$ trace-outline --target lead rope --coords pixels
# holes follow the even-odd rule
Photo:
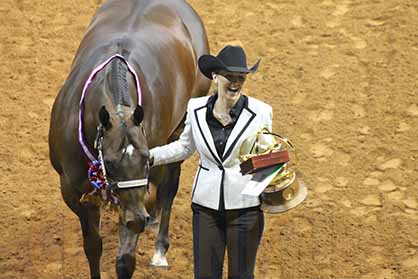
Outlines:
[[[148,157],[147,160],[146,176],[148,179],[149,175],[150,169],[151,168],[150,163],[150,157]],[[149,149],[148,146],[148,140],[147,136],[146,131],[144,128],[142,123],[140,123],[140,126],[143,133],[144,137],[145,138],[147,142],[146,143],[148,149]],[[149,187],[149,178],[147,182],[146,188],[148,195],[150,194]]]
[[[106,199],[106,196],[105,191],[111,190],[109,185],[110,185],[108,180],[105,166],[104,161],[102,146],[103,142],[103,137],[100,137],[98,140],[97,148],[98,152],[98,160],[100,163],[101,168],[103,176],[105,183],[105,189],[102,189],[101,193],[103,199]]]

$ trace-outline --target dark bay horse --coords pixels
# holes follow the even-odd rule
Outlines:
[[[182,124],[188,100],[192,97],[206,95],[211,83],[200,74],[197,65],[197,58],[208,52],[208,43],[202,22],[193,9],[182,0],[109,0],[98,9],[83,39],[72,64],[71,71],[53,105],[49,135],[50,161],[60,177],[61,190],[64,201],[79,218],[84,241],[84,250],[88,260],[92,278],[100,278],[100,259],[102,252],[102,242],[99,231],[100,207],[94,203],[79,200],[92,189],[88,176],[90,157],[86,155],[90,150],[91,156],[97,156],[109,180],[110,188],[105,191],[118,200],[120,216],[119,227],[120,248],[116,261],[117,278],[131,278],[135,268],[135,253],[138,237],[148,224],[155,222],[160,223],[152,264],[156,266],[167,266],[166,253],[169,246],[168,231],[171,207],[178,188],[180,172],[180,163],[157,167],[149,171],[149,149],[176,139],[182,130]],[[136,181],[147,181],[138,186]],[[95,148],[98,139],[101,148]]]

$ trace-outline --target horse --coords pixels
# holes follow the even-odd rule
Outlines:
[[[116,273],[118,278],[131,278],[135,269],[135,252],[138,238],[148,225],[159,224],[151,266],[168,267],[166,255],[169,245],[168,231],[172,204],[178,188],[181,162],[158,167],[150,168],[149,149],[176,140],[184,127],[184,121],[187,103],[190,98],[207,95],[211,82],[198,71],[197,58],[209,52],[208,40],[202,21],[192,7],[182,0],[109,0],[97,10],[81,42],[71,66],[70,72],[56,98],[52,108],[48,141],[51,164],[59,176],[62,198],[67,205],[79,218],[83,239],[84,251],[88,261],[91,278],[100,278],[100,260],[102,252],[102,240],[100,234],[100,205],[84,198],[89,195],[117,205],[119,209],[119,232],[120,246],[116,261]],[[100,176],[101,180],[93,180]]]

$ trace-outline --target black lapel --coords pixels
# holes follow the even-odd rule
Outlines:
[[[230,145],[228,149],[224,154],[222,158],[222,161],[224,161],[229,157],[233,150],[239,139],[250,124],[257,114],[247,107],[244,107],[242,112],[236,123],[228,141],[233,140],[232,144]],[[247,116],[247,120],[248,119],[244,125],[240,125],[238,125],[240,121],[245,121],[243,113],[245,109],[247,111],[246,112],[250,114],[249,119]],[[241,126],[242,126],[241,130],[237,131],[235,131],[234,132],[235,128],[240,129]],[[233,136],[236,135],[235,139],[230,137]],[[237,136],[236,132],[238,132]]]
[[[206,114],[207,104],[203,106],[195,109],[194,112],[197,124],[202,137],[210,153],[216,162],[220,165],[221,165],[221,163],[220,159],[217,154],[216,150],[216,148],[214,153],[214,151],[211,147],[206,136],[209,136],[212,144],[214,149],[215,148],[212,136],[206,121]],[[205,110],[204,112],[199,112],[200,113],[202,114],[202,118],[203,119],[199,119],[198,110],[206,109]],[[206,133],[203,132],[202,125],[206,125]],[[200,120],[203,120],[201,121],[205,123],[200,123]]]

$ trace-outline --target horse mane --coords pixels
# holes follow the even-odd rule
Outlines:
[[[117,58],[111,62],[110,78],[111,84],[110,88],[113,100],[116,105],[130,106],[131,102],[128,89],[128,80],[127,76],[129,72],[127,65],[121,59]],[[128,58],[124,56],[126,60]]]

